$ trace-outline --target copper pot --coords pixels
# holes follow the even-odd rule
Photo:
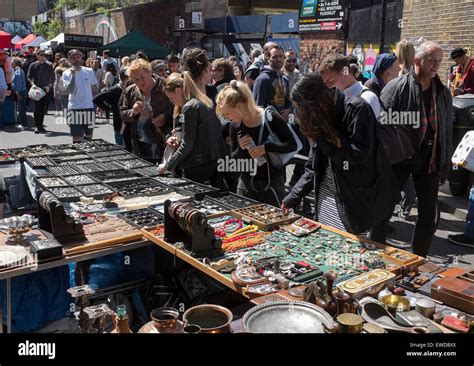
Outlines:
[[[193,324],[201,327],[201,333],[230,333],[230,324],[233,319],[233,315],[231,311],[221,306],[208,304],[195,306],[187,310],[183,315],[183,320],[185,324]]]
[[[154,322],[155,327],[160,331],[165,332],[174,330],[178,325],[179,311],[173,308],[169,307],[163,307],[154,309],[151,313],[150,316]]]

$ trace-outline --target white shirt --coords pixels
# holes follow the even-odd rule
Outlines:
[[[378,98],[375,93],[368,89],[367,87],[363,86],[361,82],[357,82],[352,85],[344,90],[345,97],[348,98],[356,97],[360,96],[362,98],[370,105],[374,112],[377,119],[381,111],[380,103]],[[365,91],[362,93],[363,90],[367,90]]]
[[[89,109],[94,108],[92,91],[92,87],[98,84],[94,71],[90,68],[85,67],[81,67],[81,69],[75,73],[75,87],[73,92],[69,94],[69,99],[68,108],[73,110],[82,109]],[[72,77],[71,69],[68,69],[63,72],[62,78],[64,87],[67,88],[71,81]]]

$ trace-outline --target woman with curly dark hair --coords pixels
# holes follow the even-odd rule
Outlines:
[[[328,89],[318,72],[300,78],[291,93],[291,98],[296,107],[302,131],[310,140],[312,147],[304,174],[283,201],[282,208],[285,212],[297,205],[302,198],[314,189],[316,206],[316,220],[324,224],[354,233],[362,233],[373,227],[385,217],[399,199],[399,191],[388,160],[378,142],[376,118],[369,104],[359,97],[345,99],[344,94],[336,89]]]

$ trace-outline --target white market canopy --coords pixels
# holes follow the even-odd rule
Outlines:
[[[21,42],[24,39],[18,35],[16,35],[11,41],[12,44],[16,44]]]
[[[64,44],[64,33],[61,33],[52,39],[46,42],[42,41],[44,42],[40,44],[40,48],[44,50],[50,48],[52,42],[56,42],[58,44]]]
[[[40,44],[45,42],[46,41],[42,36],[38,36],[35,40],[23,46],[23,48],[28,48],[33,47],[35,48],[40,47]]]

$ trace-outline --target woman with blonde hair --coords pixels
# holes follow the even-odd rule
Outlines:
[[[121,68],[127,68],[129,66],[130,62],[130,58],[129,56],[125,56],[121,58]]]
[[[161,79],[153,74],[150,63],[142,59],[133,60],[127,70],[130,80],[135,83],[125,88],[121,98],[120,114],[125,125],[123,132],[123,136],[125,144],[130,146],[134,154],[153,162],[161,161],[165,149],[166,137],[171,131],[172,122],[170,113],[171,105],[163,90],[163,83]]]
[[[398,43],[396,47],[395,54],[400,64],[400,75],[406,74],[410,72],[413,68],[415,56],[415,48],[412,42],[407,40],[403,40]]]
[[[212,102],[199,88],[195,83],[190,73],[186,70],[182,75],[178,73],[171,74],[164,82],[164,92],[175,106],[173,115],[176,127],[173,131],[173,135],[166,141],[168,145],[176,149],[170,158],[159,165],[158,170],[159,174],[180,168],[184,177],[202,183],[209,183],[217,170],[218,159],[223,158],[224,154],[224,143],[221,132],[221,125],[214,112]],[[177,132],[181,128],[181,133]]]
[[[256,200],[279,207],[285,193],[285,171],[284,167],[272,165],[267,153],[289,153],[297,150],[297,142],[288,125],[274,107],[261,108],[256,105],[252,93],[245,82],[233,80],[217,96],[217,106],[216,111],[218,115],[227,120],[231,121],[230,133],[231,137],[231,159],[247,160],[248,164],[242,164],[253,168],[240,172],[237,188],[237,193]],[[269,136],[276,134],[278,138],[278,143],[269,141]]]

